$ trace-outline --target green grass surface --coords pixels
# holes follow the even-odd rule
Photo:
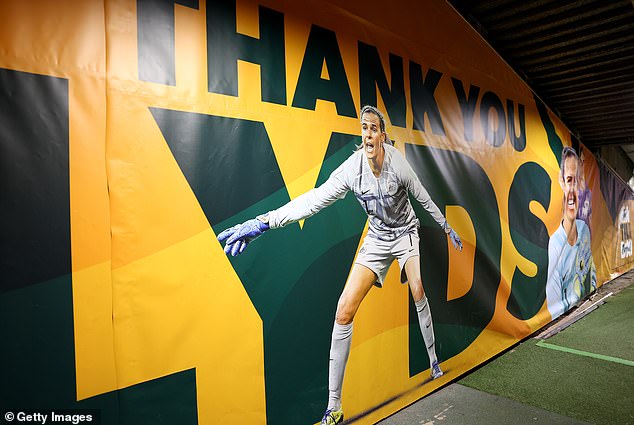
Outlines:
[[[619,293],[606,299],[607,303],[579,321],[575,323],[562,332],[548,339],[549,343],[576,349],[620,358],[634,361],[634,284]]]
[[[587,357],[536,346],[537,340],[531,339],[466,377],[460,383],[470,387],[512,399],[564,415],[600,425],[634,424],[634,367],[594,358]],[[634,285],[620,293],[610,298],[609,302],[553,338],[546,340],[551,344],[634,361]]]

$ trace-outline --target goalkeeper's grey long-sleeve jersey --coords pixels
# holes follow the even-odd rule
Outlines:
[[[320,186],[303,194],[279,208],[268,213],[269,224],[271,228],[277,228],[309,217],[345,196],[348,191],[352,191],[370,218],[368,236],[388,241],[394,240],[403,234],[418,228],[419,224],[408,197],[408,191],[430,214],[445,231],[448,226],[445,218],[417,177],[404,156],[395,148],[387,144],[383,144],[385,151],[383,166],[379,178],[374,175],[362,150],[356,151],[330,175],[327,181]]]

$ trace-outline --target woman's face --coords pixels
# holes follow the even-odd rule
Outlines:
[[[385,139],[385,133],[381,132],[380,121],[379,117],[372,113],[366,111],[361,118],[362,134],[363,150],[366,156],[370,160],[375,159],[381,151],[383,143]]]
[[[578,208],[578,159],[572,156],[568,156],[564,162],[562,188],[564,192],[564,217],[572,223],[576,219]]]

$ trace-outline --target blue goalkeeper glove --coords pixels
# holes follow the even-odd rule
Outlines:
[[[463,247],[462,243],[459,237],[456,232],[452,229],[451,228],[448,234],[451,241],[455,249],[462,251]]]
[[[230,244],[226,242],[224,249],[225,253],[229,255],[235,256],[241,253],[245,250],[248,243],[240,241],[236,243]],[[238,224],[222,232],[218,235],[217,239],[221,242],[232,236],[236,231],[240,228],[241,224]]]
[[[235,256],[241,254],[251,242],[261,235],[270,228],[268,224],[263,222],[258,219],[252,219],[232,227],[220,233],[217,238],[221,242],[226,240],[226,244],[224,249],[225,253]]]

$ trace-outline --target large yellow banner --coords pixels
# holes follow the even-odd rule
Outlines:
[[[376,105],[386,116],[386,132],[463,243],[463,251],[455,251],[441,228],[415,200],[411,201],[419,223],[421,279],[432,311],[436,353],[446,375],[433,381],[415,304],[396,264],[390,268],[382,288],[372,288],[357,312],[342,397],[348,423],[373,424],[496,355],[564,313],[610,278],[631,268],[630,193],[591,154],[449,5],[441,0],[377,7],[359,1],[125,0],[48,2],[31,0],[0,3],[0,147],[3,159],[2,258],[0,297],[1,336],[14,344],[0,356],[7,377],[0,393],[1,408],[21,406],[93,410],[103,423],[318,424],[327,405],[329,350],[337,303],[367,233],[369,209],[350,194],[312,217],[266,233],[238,257],[227,256],[216,236],[225,229],[284,205],[323,183],[362,143],[359,111],[363,105]]]

